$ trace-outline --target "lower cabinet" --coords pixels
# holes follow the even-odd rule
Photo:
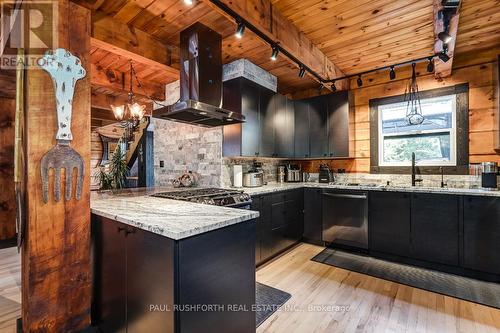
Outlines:
[[[257,230],[256,253],[259,257],[255,259],[257,264],[265,261],[278,254],[287,248],[301,240],[303,232],[303,189],[298,189],[252,197],[252,209],[259,210],[260,216],[257,222]]]
[[[321,244],[322,242],[322,189],[312,188],[304,188],[304,231],[303,235],[306,241],[314,243]]]
[[[455,195],[429,194],[415,194],[395,192],[371,192],[369,196],[369,214],[370,248],[373,251],[430,262],[454,266],[459,266],[459,205],[460,197]]]
[[[495,274],[500,274],[500,197],[487,197],[472,196],[464,198],[464,234],[463,238],[464,256],[464,266],[469,269]]]
[[[99,328],[99,332],[142,333],[174,333],[231,333],[235,332],[248,333],[255,332],[255,312],[244,310],[234,311],[228,308],[222,311],[183,311],[178,309],[188,309],[194,305],[232,305],[249,310],[255,303],[255,269],[254,250],[256,226],[254,221],[243,222],[223,228],[179,240],[174,240],[146,231],[128,226],[109,219],[92,215],[93,277],[92,323]]]
[[[455,266],[459,266],[459,201],[460,197],[455,195],[431,194],[412,194],[411,219],[411,253],[413,258],[426,261]]]
[[[389,192],[369,192],[369,243],[370,250],[400,256],[410,257],[410,232],[411,228],[410,219],[411,199],[409,193]]]

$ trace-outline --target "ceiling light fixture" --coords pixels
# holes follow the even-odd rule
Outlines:
[[[272,54],[270,58],[272,61],[276,61],[278,57],[279,50],[277,46],[275,45],[273,46],[272,47]]]
[[[245,25],[241,20],[237,20],[237,27],[235,35],[238,39],[241,39],[243,37],[245,29]]]
[[[363,83],[361,76],[360,74],[357,79],[357,83],[358,87],[362,87]]]
[[[396,67],[392,66],[390,68],[390,80],[394,80],[396,77],[395,68]]]
[[[300,78],[303,78],[305,75],[305,69],[304,65],[300,65],[299,68],[299,74],[298,74]]]
[[[419,92],[417,81],[416,70],[416,63],[412,63],[412,76],[408,86],[405,91],[404,101],[407,103],[406,116],[407,123],[410,125],[419,125],[423,123],[425,119],[423,115],[420,101]]]
[[[185,4],[190,6],[193,5],[193,0],[184,0],[184,2]]]
[[[443,31],[438,34],[438,38],[444,43],[447,44],[453,39],[451,35],[447,32],[445,31]]]
[[[129,91],[127,100],[124,104],[116,105],[110,105],[116,120],[120,121],[125,126],[126,130],[124,137],[129,143],[132,138],[135,129],[141,122],[144,117],[146,105],[142,105],[137,102],[135,95],[133,91],[133,79],[137,79],[136,73],[133,67],[132,61],[130,61],[129,87]]]
[[[432,73],[434,70],[434,64],[433,57],[429,57],[428,59],[427,72]]]
[[[335,83],[335,81],[333,81],[332,85],[331,83],[331,88],[332,92],[336,92],[337,90]]]

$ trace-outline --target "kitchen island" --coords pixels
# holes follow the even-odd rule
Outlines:
[[[92,314],[93,323],[105,332],[255,332],[255,314],[252,310],[255,300],[255,220],[260,214],[251,210],[234,209],[153,197],[149,196],[160,189],[150,190],[94,193],[91,200],[94,279]]]

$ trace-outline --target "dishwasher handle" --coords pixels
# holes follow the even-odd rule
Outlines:
[[[324,192],[323,195],[330,197],[342,198],[351,199],[358,199],[365,200],[367,199],[367,195],[365,194],[346,194],[332,193]]]

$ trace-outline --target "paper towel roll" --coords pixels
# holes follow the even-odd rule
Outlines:
[[[243,172],[242,165],[234,165],[233,168],[233,186],[236,187],[242,187],[243,176]]]

